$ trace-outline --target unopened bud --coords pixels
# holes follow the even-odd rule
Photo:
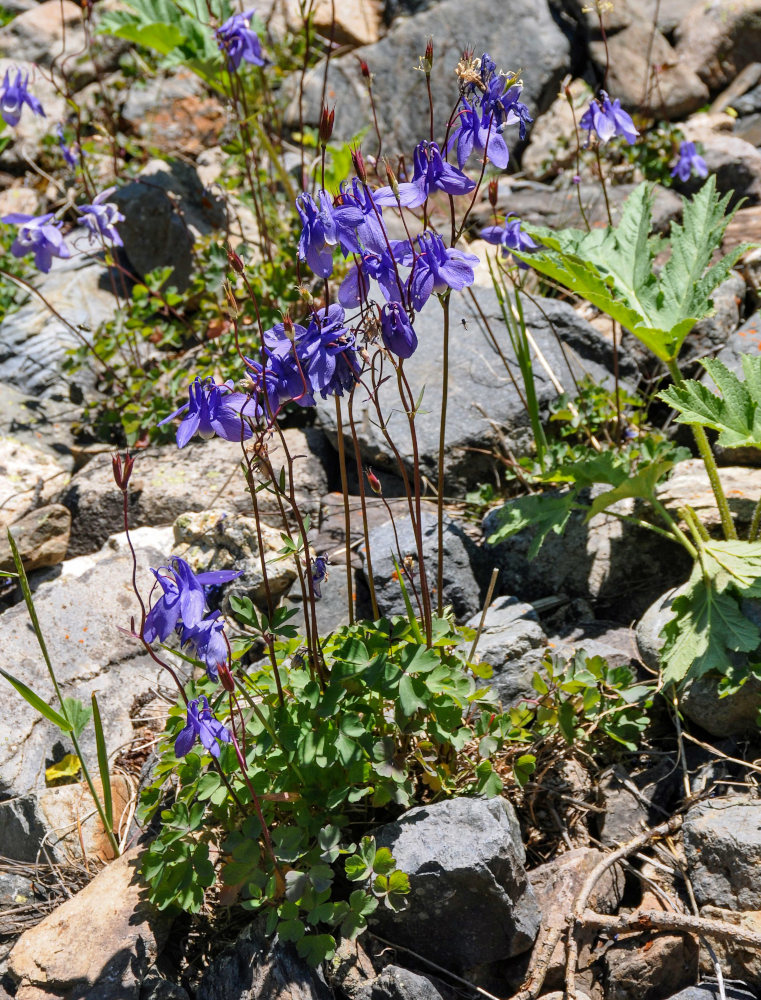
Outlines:
[[[286,312],[283,318],[283,327],[287,338],[293,343],[295,339],[295,333],[294,324],[289,313]]]
[[[124,459],[117,453],[112,455],[112,463],[114,479],[118,487],[122,492],[126,492],[134,463],[134,458],[128,454],[125,454]]]
[[[328,106],[323,106],[320,118],[319,127],[319,141],[322,146],[326,146],[332,135],[335,116],[335,108],[328,110]]]
[[[351,154],[352,162],[356,173],[361,182],[365,184],[367,180],[367,175],[363,156],[360,149],[352,149]]]
[[[498,182],[496,178],[494,178],[489,181],[488,190],[488,196],[490,205],[494,208],[496,207],[498,198]]]
[[[370,487],[376,495],[382,495],[382,486],[380,480],[369,467],[365,471]]]
[[[367,79],[371,81],[371,75],[369,67],[366,61],[362,58],[358,58],[359,65],[362,76]]]
[[[233,249],[230,245],[228,245],[227,254],[228,262],[231,268],[239,274],[244,274],[244,265],[242,260],[238,254]]]
[[[391,166],[390,166],[387,161],[385,166],[387,179],[390,186],[396,199],[399,200],[399,189],[397,179]]]
[[[434,57],[433,48],[433,40],[431,36],[427,42],[424,59],[425,73],[430,74],[433,64]]]
[[[235,688],[235,683],[231,672],[227,664],[219,663],[217,665],[219,680],[224,690],[230,693],[234,692]]]
[[[304,285],[299,285],[298,288],[299,295],[303,302],[310,306],[314,303],[314,297],[308,287]]]

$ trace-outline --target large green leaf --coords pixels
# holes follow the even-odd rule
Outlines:
[[[536,532],[529,549],[528,556],[534,558],[549,534],[554,533],[559,535],[563,533],[575,504],[576,492],[572,491],[560,495],[534,494],[511,501],[497,512],[498,525],[495,531],[487,538],[488,544],[496,544],[507,539],[525,528],[532,527]]]
[[[711,292],[721,283],[748,246],[742,245],[711,266],[709,262],[719,245],[732,214],[725,214],[730,196],[717,197],[715,179],[712,175],[691,201],[684,199],[683,225],[672,224],[669,243],[671,252],[657,276],[653,266],[656,254],[664,246],[659,237],[650,235],[653,205],[652,185],[642,184],[625,200],[619,225],[589,232],[573,229],[556,231],[525,225],[526,230],[542,244],[542,250],[521,256],[524,262],[589,301],[637,336],[664,363],[676,358],[684,340],[696,322],[712,310]]]
[[[593,501],[587,516],[587,520],[625,498],[636,498],[651,499],[654,495],[657,484],[673,467],[673,461],[661,460],[644,465],[634,475],[627,478],[612,489],[596,497]]]
[[[665,390],[658,395],[677,411],[676,421],[688,424],[698,424],[719,431],[718,443],[724,447],[752,446],[761,448],[761,356],[743,355],[741,360],[745,377],[743,382],[718,359],[704,359],[701,363],[719,390],[719,394],[715,393],[703,382],[688,380]]]

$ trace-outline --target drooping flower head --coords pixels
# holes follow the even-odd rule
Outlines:
[[[361,370],[356,355],[354,334],[344,326],[345,311],[339,304],[332,304],[327,308],[313,313],[306,331],[301,356],[308,381],[314,393],[319,392],[323,399],[330,395],[342,396],[358,380]]]
[[[381,334],[384,345],[387,350],[401,358],[407,359],[414,353],[418,345],[418,338],[406,312],[402,306],[396,302],[385,304],[381,312]]]
[[[298,248],[299,258],[305,261],[313,272],[320,277],[327,278],[333,273],[333,248],[338,244],[345,255],[360,251],[356,230],[366,219],[362,209],[352,203],[334,206],[328,193],[323,190],[318,194],[319,204],[305,191],[297,198],[296,207],[302,222],[302,231]]]
[[[460,78],[460,92],[464,104],[473,108],[478,103],[481,112],[480,119],[487,123],[491,120],[501,133],[506,125],[519,123],[519,136],[521,140],[525,139],[527,128],[533,121],[527,106],[519,100],[522,92],[522,85],[516,82],[516,75],[500,73],[488,53],[484,53],[480,59],[472,59],[470,54],[465,54],[457,68],[457,73]]]
[[[37,217],[21,213],[12,213],[2,218],[1,222],[18,226],[18,233],[11,247],[11,253],[19,259],[33,252],[36,267],[44,273],[49,273],[54,257],[63,259],[71,257],[71,253],[63,238],[60,221],[54,221],[54,213],[49,213]]]
[[[198,377],[189,385],[189,402],[159,422],[159,427],[185,412],[177,431],[176,440],[179,448],[183,448],[197,432],[206,439],[216,435],[230,441],[238,442],[251,436],[253,432],[243,417],[253,415],[253,407],[245,394],[233,391],[231,380],[223,384],[216,384],[212,378],[202,379]],[[252,407],[249,412],[247,404]]]
[[[328,581],[328,569],[329,559],[327,555],[322,555],[314,558],[312,562],[312,583],[314,594],[317,599],[321,599],[322,595],[321,590],[321,584]]]
[[[424,141],[418,144],[413,155],[414,168],[412,181],[398,184],[396,192],[391,186],[383,187],[373,193],[374,200],[378,205],[387,206],[401,205],[409,208],[420,207],[434,191],[442,191],[454,196],[470,193],[476,186],[473,180],[444,160],[437,143]]]
[[[60,148],[65,161],[72,170],[77,166],[81,153],[79,146],[76,142],[70,148],[66,143],[63,127],[59,122],[56,127],[56,132],[58,144]]]
[[[190,701],[187,706],[187,722],[175,741],[175,755],[182,758],[189,753],[198,739],[206,750],[215,758],[220,757],[220,749],[219,742],[230,743],[232,739],[231,734],[224,725],[215,719],[205,696]]]
[[[10,70],[6,71],[0,91],[0,115],[8,126],[15,127],[20,120],[25,105],[29,107],[34,114],[45,117],[45,113],[39,101],[28,89],[29,74],[24,75],[19,68],[16,72],[15,81],[11,82]]]
[[[255,11],[252,9],[246,12],[234,15],[222,24],[215,32],[220,50],[226,54],[229,63],[232,68],[237,70],[242,61],[255,65],[261,66],[265,65],[260,39],[254,30],[249,26]]]
[[[77,207],[83,223],[90,233],[90,240],[99,237],[104,240],[108,240],[118,247],[123,245],[122,239],[116,227],[117,223],[124,221],[125,217],[119,210],[116,204],[107,200],[117,188],[112,187],[105,190],[95,197],[92,204]]]
[[[588,131],[588,143],[593,130],[602,144],[606,143],[615,136],[622,136],[630,145],[634,144],[639,133],[635,127],[630,115],[621,108],[620,99],[615,99],[612,103],[606,91],[600,91],[602,102],[591,100],[589,107],[580,120],[580,127]]]
[[[356,228],[356,234],[362,248],[369,251],[380,253],[387,248],[388,239],[382,219],[382,207],[376,203],[373,193],[356,177],[352,179],[350,188],[345,187],[346,181],[341,184],[341,196],[342,204],[354,206],[362,212],[363,220]]]
[[[204,587],[227,583],[241,575],[241,571],[223,570],[196,574],[185,560],[175,556],[169,565],[152,571],[163,592],[147,614],[143,630],[143,639],[147,642],[159,641],[164,642],[180,623],[187,629],[193,629],[200,624],[207,609]]]
[[[480,112],[463,100],[464,107],[458,114],[459,125],[449,140],[447,151],[456,146],[458,164],[461,170],[473,150],[486,157],[497,167],[502,169],[507,166],[509,159],[509,151],[499,126],[488,111]]]
[[[704,178],[708,176],[708,168],[704,158],[697,153],[695,142],[683,141],[680,145],[679,157],[671,173],[671,177],[677,177],[682,183],[686,183],[690,178],[693,172],[699,177]]]
[[[218,672],[219,666],[227,663],[229,651],[224,632],[224,622],[218,611],[191,627],[183,626],[180,633],[180,638],[183,645],[190,644],[194,650],[197,657],[204,662],[208,678],[216,684],[219,679]]]
[[[446,247],[440,235],[429,232],[418,236],[420,252],[415,260],[410,280],[411,290],[411,304],[416,311],[420,310],[433,293],[441,294],[448,289],[460,290],[475,281],[474,268],[479,262],[477,255]]]
[[[338,297],[340,304],[346,308],[355,308],[368,299],[371,278],[377,282],[387,302],[403,302],[405,295],[405,284],[400,275],[399,266],[411,265],[413,257],[409,241],[390,241],[391,250],[384,246],[380,252],[369,251],[361,255],[358,262],[349,272],[339,288]]]
[[[480,234],[481,238],[494,245],[501,245],[503,254],[507,256],[510,251],[517,251],[521,253],[529,253],[537,249],[538,245],[527,233],[523,232],[520,220],[511,213],[506,219],[503,226],[492,226],[484,228]],[[524,269],[528,266],[519,260],[519,266]]]

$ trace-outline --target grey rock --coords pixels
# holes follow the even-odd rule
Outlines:
[[[761,111],[761,84],[758,84],[739,97],[735,98],[730,104],[740,117],[751,115]]]
[[[477,649],[477,657],[481,662],[489,664],[494,672],[489,682],[505,707],[513,705],[535,693],[532,687],[531,680],[540,663],[547,640],[534,607],[507,595],[496,599],[487,610]],[[465,624],[472,628],[478,628],[481,616],[477,614]]]
[[[103,265],[84,256],[74,256],[67,260],[54,260],[50,273],[37,278],[36,287],[45,300],[64,318],[65,323],[52,314],[40,297],[34,296],[18,310],[7,316],[0,324],[0,381],[15,386],[32,395],[68,399],[72,382],[90,392],[94,381],[95,359],[92,370],[81,370],[73,376],[62,377],[60,367],[68,350],[83,343],[75,330],[85,331],[85,336],[97,328],[100,323],[112,318],[118,306],[117,298],[111,293],[107,269]],[[87,241],[81,229],[67,236],[68,243],[74,247],[82,240]]]
[[[158,973],[149,971],[141,984],[140,1000],[189,1000],[188,993],[183,987],[164,978]]]
[[[733,125],[733,134],[744,141],[756,147],[761,146],[761,113],[754,113],[737,118]]]
[[[483,321],[469,296],[459,293],[452,296],[449,394],[444,468],[447,489],[455,493],[470,485],[494,480],[499,464],[490,453],[508,448],[517,454],[526,452],[531,438],[529,423],[521,398],[485,329]],[[568,305],[558,300],[537,298],[535,303],[524,301],[526,324],[560,383],[572,390],[575,381],[588,375],[597,383],[612,387],[612,345]],[[443,332],[439,302],[430,302],[417,317],[415,327],[422,346],[404,365],[415,400],[424,388],[422,405],[415,422],[419,450],[421,473],[435,483],[438,476],[438,450],[442,394],[441,363]],[[377,413],[362,393],[354,399],[353,414],[362,458],[372,466],[400,473],[394,456],[378,425]],[[481,310],[503,352],[512,373],[518,371],[499,304],[491,287],[477,287],[474,292]],[[407,418],[397,400],[396,406],[386,403],[383,410],[389,432],[409,473],[412,469],[413,451]],[[557,397],[557,392],[542,366],[534,365],[535,389],[541,408]],[[336,440],[336,417],[333,399],[318,402],[317,419],[331,440]],[[344,436],[348,455],[354,454],[346,401],[341,401]],[[634,373],[634,366],[621,356],[621,378]]]
[[[684,843],[689,873],[699,905],[710,904],[733,910],[761,910],[761,888],[758,882],[758,867],[761,862],[761,801],[745,796],[734,795],[706,801],[690,808],[685,817],[683,828]]]
[[[604,978],[606,1000],[660,1000],[670,993],[694,982],[698,973],[698,942],[689,935],[674,936],[658,935],[649,942],[648,950],[644,951],[642,938],[632,937],[616,942],[616,946],[606,952],[603,960],[605,969]]]
[[[588,657],[601,656],[610,667],[631,666],[637,659],[638,654],[634,630],[627,627],[600,627],[596,624],[582,622],[580,627],[569,634],[551,637],[550,642],[553,652],[570,659],[578,652],[582,652]]]
[[[356,1000],[442,1000],[441,995],[429,979],[403,968],[393,965],[386,967],[380,975],[370,983],[364,985],[356,995]]]
[[[19,555],[27,572],[44,567],[56,565],[65,559],[71,526],[71,515],[67,508],[54,504],[35,509],[26,514],[10,526],[11,533],[17,546]],[[15,564],[7,537],[4,533],[0,538],[0,570],[12,570]]]
[[[422,12],[434,6],[442,0],[385,0],[383,7],[383,14],[385,22],[389,25],[396,17],[408,17]]]
[[[194,166],[178,160],[167,161],[155,159],[146,164],[136,179],[119,188],[112,198],[126,218],[118,227],[124,243],[123,251],[136,275],[140,277],[157,268],[172,267],[173,271],[166,284],[183,291],[187,287],[193,264],[193,245],[197,238],[225,225],[226,215],[223,200],[203,187]]]
[[[6,460],[6,449],[19,445],[31,449],[45,465],[50,455],[54,457],[56,465],[49,472],[67,478],[75,463],[75,445],[71,425],[81,417],[81,410],[72,404],[29,395],[5,382],[0,399],[0,476],[5,474],[2,468]],[[60,491],[63,481],[59,479],[47,487],[55,492]],[[38,477],[33,475],[30,480],[33,487]],[[7,512],[7,504],[3,504],[3,510]]]
[[[456,520],[444,514],[444,551],[443,597],[445,605],[451,605],[457,620],[461,621],[473,615],[480,606],[480,561],[477,546],[465,533]],[[411,556],[417,566],[417,549],[412,523],[409,517],[395,518],[396,536],[391,520],[372,530],[369,536],[373,578],[380,612],[384,615],[405,614],[405,606],[395,569],[393,556],[401,567],[400,557]],[[423,511],[423,551],[429,587],[433,593],[435,589],[437,569],[438,531],[435,514]],[[364,545],[361,550],[364,560],[363,571],[366,578],[368,574]],[[410,598],[415,603],[409,580],[405,579]],[[414,570],[415,585],[419,580],[419,572]],[[398,537],[400,552],[396,550]]]
[[[89,703],[92,690],[97,692],[109,750],[128,743],[133,735],[131,711],[135,699],[155,688],[159,669],[139,643],[118,630],[129,627],[132,614],[139,620],[140,611],[131,587],[132,563],[128,553],[107,548],[95,558],[86,560],[78,576],[73,561],[63,564],[61,576],[36,588],[35,604],[41,627],[64,696],[77,697]],[[44,768],[73,750],[69,739],[50,723],[43,719],[13,690],[5,689],[6,711],[0,720],[0,798],[20,796],[44,786]],[[50,704],[55,706],[54,691],[24,604],[6,610],[1,619],[5,662],[29,687]],[[168,553],[151,548],[141,548],[138,540],[138,584],[147,593],[152,579],[147,567],[164,564]],[[88,760],[97,759],[92,726],[86,728],[80,742]]]
[[[659,763],[643,770],[627,771],[620,763],[607,768],[599,781],[600,804],[606,812],[599,814],[600,825],[599,836],[605,846],[618,846],[629,841],[643,829],[664,821],[670,814],[665,807],[674,788],[672,762],[664,759]]]
[[[528,602],[558,595],[590,601],[599,615],[614,621],[627,623],[645,611],[665,583],[680,584],[689,574],[690,562],[679,545],[665,542],[651,532],[622,521],[607,511],[596,515],[585,524],[583,511],[572,513],[562,537],[551,532],[533,560],[528,554],[535,532],[531,526],[502,542],[492,545],[487,541],[500,524],[501,510],[509,507],[509,503],[488,513],[484,520],[485,554],[500,567],[500,588]],[[615,507],[622,513],[631,514],[634,510],[633,501],[624,501]]]
[[[509,8],[497,7],[488,0],[473,0],[465,6],[458,0],[443,0],[414,17],[396,20],[386,37],[379,42],[331,60],[328,87],[329,100],[337,106],[334,137],[347,142],[372,120],[366,85],[357,67],[356,55],[365,59],[374,77],[374,95],[385,151],[404,152],[409,159],[416,144],[429,134],[428,105],[424,75],[414,71],[431,35],[434,43],[434,62],[431,81],[434,104],[441,125],[457,98],[457,82],[452,72],[460,58],[464,38],[478,55],[487,49],[498,66],[510,71],[526,66],[523,97],[533,114],[549,105],[564,74],[571,68],[570,43],[554,19],[547,0],[510,0]],[[320,63],[308,73],[304,82],[304,113],[307,124],[318,124],[323,88],[324,65]],[[293,126],[300,120],[295,98],[286,115],[286,123]],[[510,31],[503,31],[506,15],[510,22]]]
[[[266,1000],[331,1000],[333,994],[319,975],[298,957],[294,948],[264,934],[257,922],[246,928],[239,936],[234,946],[212,962],[204,974],[195,996],[197,1000]]]
[[[722,994],[716,981],[706,981],[682,990],[678,994],[674,994],[667,1000],[720,1000]],[[758,1000],[757,995],[746,988],[744,983],[735,983],[724,980],[724,987],[726,1000]]]
[[[715,672],[710,672],[688,682],[679,693],[679,704],[684,715],[714,736],[743,736],[756,732],[758,713],[761,708],[761,682],[753,675],[737,691],[724,697],[720,695],[718,685],[721,677]],[[665,640],[661,630],[673,616],[671,605],[679,591],[671,590],[654,602],[642,617],[636,628],[637,644],[643,661],[652,669],[660,669],[660,656]],[[729,653],[728,657],[737,669],[750,662],[747,654]],[[743,611],[753,620],[758,621],[758,612],[747,600],[743,605]],[[749,656],[755,660],[756,653]]]
[[[172,524],[182,513],[217,508],[233,512],[252,513],[252,500],[240,468],[241,452],[239,444],[215,438],[208,441],[193,442],[181,450],[172,445],[145,450],[137,456],[129,486],[131,526]],[[122,497],[114,485],[110,454],[101,454],[92,459],[57,496],[57,500],[71,510],[73,519],[69,556],[96,551],[122,523]],[[302,514],[310,513],[315,519],[319,512],[320,499],[328,490],[327,466],[332,456],[320,431],[313,428],[302,430],[293,428],[284,431],[284,437],[293,461],[294,488]],[[263,490],[257,494],[260,514],[273,515],[273,523],[280,524],[277,502]],[[280,444],[270,444],[270,456],[277,476],[286,462]]]
[[[757,0],[716,0],[710,3],[697,3],[680,24],[676,32],[677,52],[682,62],[697,73],[713,92],[728,84],[750,63],[757,61],[761,39],[761,2]]]
[[[525,853],[514,809],[505,799],[473,799],[459,798],[409,810],[396,822],[382,827],[375,833],[378,845],[390,848],[399,868],[410,876],[409,908],[396,914],[378,908],[371,919],[371,926],[390,941],[399,942],[448,969],[459,972],[520,954],[530,949],[540,925],[540,913],[524,868]]]

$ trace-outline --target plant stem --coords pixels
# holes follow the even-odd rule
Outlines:
[[[448,294],[442,303],[444,318],[442,362],[442,396],[440,422],[438,466],[437,525],[437,539],[438,545],[437,560],[437,609],[440,617],[443,610],[443,570],[444,556],[443,533],[444,469],[446,422],[448,398],[449,365],[450,296]]]
[[[339,397],[335,396],[335,402],[337,433],[337,443],[344,510],[345,534],[345,548],[348,610],[350,624],[354,623],[353,575],[351,561],[351,525],[348,492],[345,449],[343,433],[341,407]]]
[[[725,539],[734,541],[738,538],[729,507],[719,476],[717,466],[704,428],[697,424],[690,424],[700,456],[704,463],[720,515]],[[676,386],[682,385],[684,381],[675,359],[672,359],[666,363]]]
[[[754,512],[749,531],[748,540],[752,542],[756,540],[761,526],[761,500],[760,498],[754,510]]]

